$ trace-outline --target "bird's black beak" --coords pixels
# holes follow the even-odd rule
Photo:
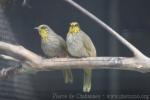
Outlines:
[[[38,27],[34,27],[34,29],[38,30],[39,28]]]

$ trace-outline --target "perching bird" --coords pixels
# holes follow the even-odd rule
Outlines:
[[[76,57],[80,57],[78,58],[85,57],[95,57],[96,55],[96,51],[95,47],[90,38],[86,33],[81,30],[79,25],[78,22],[71,22],[70,24],[69,31],[67,35],[66,41],[67,45],[68,51],[69,52],[71,56]],[[83,88],[83,92],[90,92],[91,88],[91,82],[92,74],[92,70],[89,68],[85,69],[84,70],[84,75]]]
[[[54,57],[68,57],[68,51],[67,53],[66,43],[64,39],[53,31],[48,25],[46,25],[42,24],[44,25],[40,25],[37,27],[34,28],[37,29],[41,38],[41,47],[45,55],[46,55],[51,58]],[[64,69],[63,71],[65,83],[72,83],[73,81],[73,76],[71,70],[72,69]]]

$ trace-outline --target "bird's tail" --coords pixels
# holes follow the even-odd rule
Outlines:
[[[71,69],[65,69],[63,70],[64,80],[66,84],[71,83],[73,83],[73,75]]]
[[[90,69],[84,69],[84,75],[83,88],[83,92],[90,92],[91,88],[91,84],[92,74],[92,70]]]

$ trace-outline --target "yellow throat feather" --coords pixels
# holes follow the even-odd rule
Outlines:
[[[40,26],[39,29],[39,34],[41,37],[41,39],[47,42],[48,40],[48,33],[49,35],[48,30],[46,27]]]
[[[80,27],[78,23],[76,22],[72,22],[70,23],[69,32],[67,33],[74,35],[75,35],[80,32]]]

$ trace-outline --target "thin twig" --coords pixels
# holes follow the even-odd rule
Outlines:
[[[20,60],[13,58],[15,57],[7,56],[9,55],[0,54],[0,58],[2,58],[6,60],[18,61],[17,62]]]
[[[97,17],[93,14],[78,4],[72,0],[64,0],[73,6],[86,15],[97,23],[102,27],[105,29],[114,36],[122,43],[132,51],[135,57],[137,57],[139,59],[148,59],[148,57],[147,57],[134,46],[129,42],[125,39],[118,33],[110,27]]]

